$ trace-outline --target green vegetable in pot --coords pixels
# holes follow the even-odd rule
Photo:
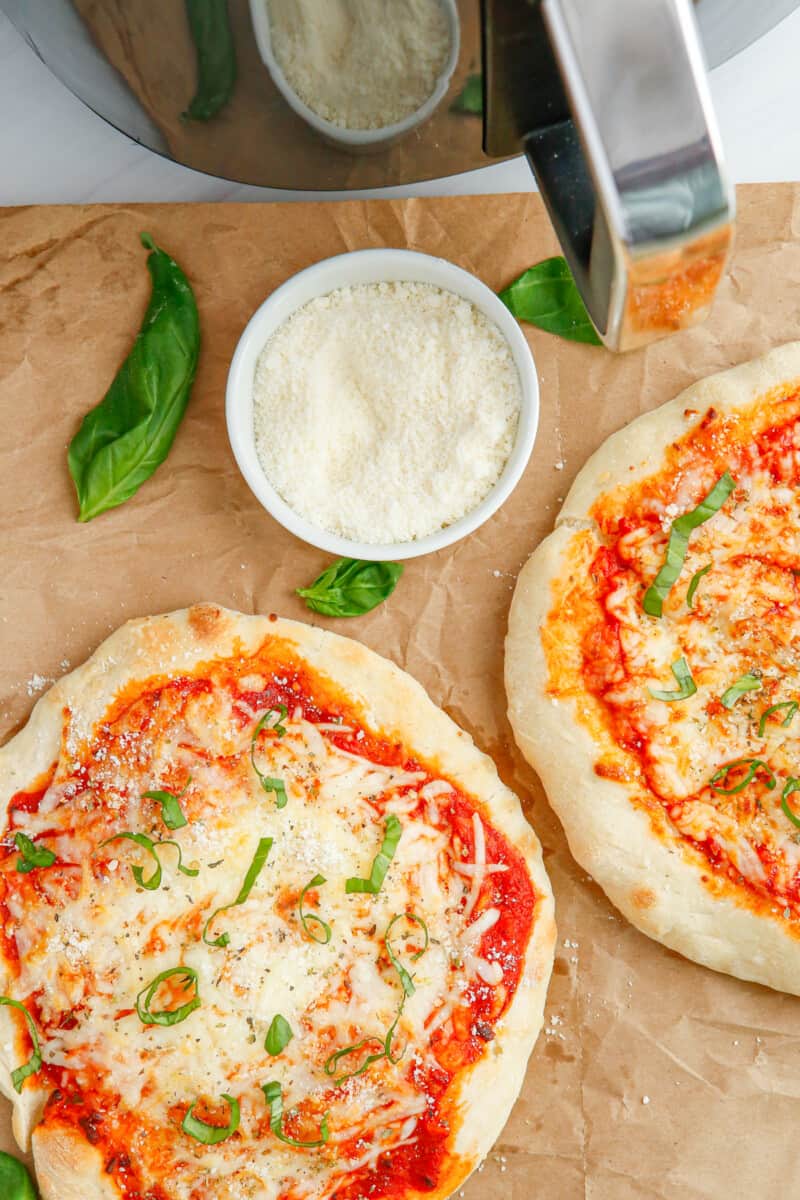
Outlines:
[[[402,564],[358,560],[343,558],[333,563],[307,588],[296,589],[298,595],[304,598],[308,608],[321,614],[336,617],[349,617],[363,614],[372,610],[392,593],[403,571]]]
[[[102,401],[87,415],[69,446],[68,465],[79,499],[79,521],[85,522],[129,499],[167,457],[188,401],[198,361],[200,339],[198,311],[192,289],[182,270],[169,255],[157,247],[148,233],[141,234],[142,244],[151,251],[146,262],[152,279],[152,294],[141,329],[131,350]]]
[[[601,341],[591,321],[565,259],[557,256],[545,260],[526,270],[498,295],[500,299],[517,319],[531,323],[544,330],[566,339],[600,346]]]
[[[229,100],[234,88],[237,76],[237,62],[229,18],[227,0],[186,0],[186,7],[192,38],[196,47],[198,77],[196,93],[184,115],[186,119],[206,121],[216,116]]]
[[[27,1170],[23,1163],[10,1155],[0,1151],[0,1197],[4,1200],[38,1200],[38,1195]]]
[[[483,115],[483,83],[481,74],[473,74],[468,77],[462,90],[454,100],[451,106],[451,111],[464,113],[472,115]]]

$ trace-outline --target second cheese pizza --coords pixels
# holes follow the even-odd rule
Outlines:
[[[672,948],[717,970],[800,995],[800,344],[791,344],[754,362],[706,379],[610,438],[581,471],[568,496],[554,531],[536,551],[520,576],[511,611],[505,658],[510,717],[520,747],[539,773],[576,857],[635,925]]]
[[[14,1103],[14,1129],[21,1146],[31,1138],[43,1200],[294,1200],[445,1197],[458,1187],[489,1149],[515,1101],[541,1021],[555,938],[552,898],[537,841],[493,765],[405,673],[354,642],[305,625],[204,606],[128,624],[39,701],[27,726],[0,751],[3,851],[0,860],[0,1088]]]

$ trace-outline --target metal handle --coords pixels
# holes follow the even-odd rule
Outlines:
[[[517,130],[590,315],[607,347],[626,350],[704,318],[723,270],[732,238],[735,198],[726,173],[697,30],[689,0],[488,0],[487,6],[506,23],[503,36],[509,36],[509,23],[523,23],[540,62],[546,58],[546,103],[541,85],[522,84],[529,97],[524,112],[515,112]]]

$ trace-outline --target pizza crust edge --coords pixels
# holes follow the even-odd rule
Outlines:
[[[518,797],[500,781],[495,765],[406,672],[357,641],[299,622],[240,614],[208,602],[171,613],[131,620],[109,636],[83,664],[57,682],[37,703],[26,726],[0,749],[0,814],[5,818],[12,795],[50,767],[59,750],[64,705],[80,715],[80,727],[86,734],[102,716],[111,698],[130,681],[162,673],[166,661],[171,674],[238,650],[254,652],[268,635],[293,641],[299,655],[364,709],[365,720],[378,730],[395,731],[414,751],[477,798],[490,821],[523,856],[537,895],[533,927],[518,988],[486,1053],[464,1074],[455,1095],[461,1121],[451,1148],[459,1163],[429,1200],[443,1200],[462,1184],[495,1143],[518,1096],[530,1056],[542,1026],[545,998],[553,964],[556,934],[553,897],[537,837],[524,818]],[[10,1088],[9,1071],[16,1061],[13,1045],[16,1026],[8,1008],[0,1008],[0,1091],[12,1101],[15,1137],[25,1150],[33,1130],[33,1150],[43,1200],[71,1200],[65,1170],[75,1171],[75,1200],[103,1200],[117,1195],[104,1173],[99,1154],[80,1137],[64,1131],[35,1130],[47,1092],[30,1080],[19,1096]],[[0,992],[7,988],[0,958]],[[11,1049],[11,1063],[2,1050],[6,1044]],[[491,1104],[479,1103],[491,1094]]]
[[[698,381],[663,406],[643,415],[606,440],[577,475],[552,532],[533,553],[520,574],[512,601],[505,647],[505,676],[510,722],[520,750],[539,775],[550,803],[563,825],[571,853],[630,922],[642,932],[705,967],[800,996],[800,945],[782,914],[757,914],[730,894],[716,895],[703,884],[680,836],[664,821],[658,837],[645,810],[631,803],[627,785],[595,774],[594,766],[603,749],[578,718],[574,702],[554,703],[547,691],[548,669],[539,633],[553,603],[552,585],[565,565],[570,544],[577,531],[593,531],[589,509],[617,480],[629,484],[660,469],[664,447],[684,434],[710,405],[727,412],[749,404],[772,388],[800,378],[800,341],[777,348],[763,357]]]

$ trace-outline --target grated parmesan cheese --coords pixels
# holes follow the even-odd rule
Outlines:
[[[273,55],[292,89],[309,108],[323,119],[344,129],[381,129],[414,114],[432,94],[448,57],[451,43],[447,19],[440,0],[267,0]]]
[[[254,389],[254,429],[258,459],[272,485],[294,511],[315,525],[338,535],[373,544],[416,540],[449,525],[476,507],[496,484],[513,446],[520,412],[521,386],[510,348],[498,328],[470,302],[429,284],[396,282],[341,288],[300,308],[273,334],[258,359]]]

